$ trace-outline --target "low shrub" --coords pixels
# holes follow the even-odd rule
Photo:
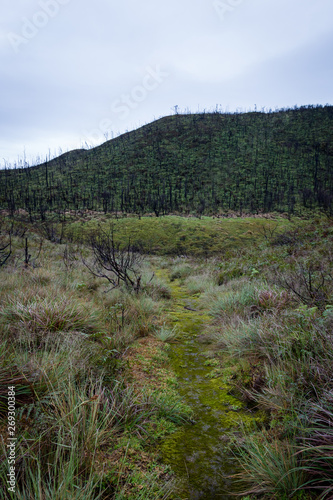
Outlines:
[[[237,285],[231,288],[226,288],[220,291],[220,292],[212,303],[209,299],[209,293],[208,291],[207,301],[209,305],[211,314],[215,317],[230,317],[235,314],[248,316],[246,309],[245,308],[257,303],[257,299],[258,291],[255,283],[245,282],[238,282]]]
[[[217,283],[219,286],[224,285],[230,281],[241,277],[245,274],[242,268],[237,265],[232,265],[234,266],[229,266],[229,267],[220,271],[217,276]]]

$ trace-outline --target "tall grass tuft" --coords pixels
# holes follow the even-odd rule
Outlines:
[[[258,437],[254,435],[247,440],[246,444],[237,446],[236,456],[242,471],[233,476],[242,484],[247,486],[248,490],[243,494],[267,495],[271,498],[285,499],[294,497],[304,484],[306,478],[304,471],[299,468],[297,450],[286,441],[269,440],[263,436]]]
[[[94,458],[97,449],[107,444],[111,445],[115,427],[114,415],[104,395],[103,379],[97,380],[87,380],[80,384],[68,377],[67,383],[57,391],[50,384],[48,394],[43,398],[38,400],[32,408],[22,408],[17,416],[18,421],[28,412],[29,419],[34,418],[35,427],[30,430],[30,435],[27,441],[22,436],[17,445],[17,461],[19,468],[17,490],[18,498],[69,498],[95,498],[97,480],[93,480]],[[0,476],[4,477],[7,467],[3,465],[0,470]]]
[[[76,331],[89,334],[97,332],[102,328],[101,319],[96,309],[86,302],[80,302],[71,296],[47,297],[42,298],[38,297],[33,298],[21,296],[17,298],[13,298],[9,300],[9,304],[0,312],[0,321],[10,325],[9,327],[12,332],[17,334],[23,331],[42,335],[48,332],[63,332]]]
[[[163,342],[168,342],[176,340],[178,336],[179,337],[180,333],[177,327],[176,326],[172,327],[169,327],[164,324],[155,332],[155,337],[159,340]]]
[[[311,405],[306,410],[308,427],[305,430],[306,436],[299,440],[299,454],[302,459],[299,469],[307,474],[307,480],[303,485],[304,490],[314,490],[319,494],[318,499],[331,499],[333,496],[333,393],[330,391],[324,394],[324,396],[320,402]]]
[[[170,277],[171,281],[178,279],[186,278],[186,277],[190,276],[193,271],[193,269],[190,265],[185,262],[181,262],[173,267]]]

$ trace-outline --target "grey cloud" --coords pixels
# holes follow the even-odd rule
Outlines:
[[[331,0],[269,0],[219,0],[219,13],[213,0],[170,0],[166,2],[125,0],[121,3],[100,0],[94,3],[87,0],[18,0],[14,11],[11,0],[3,0],[1,10],[3,25],[0,35],[0,156],[14,161],[25,147],[28,156],[45,155],[49,147],[53,150],[80,147],[85,140],[90,140],[89,133],[99,131],[102,140],[104,132],[124,132],[170,112],[175,103],[182,109],[213,109],[218,103],[224,108],[271,107],[332,102],[331,78],[332,74],[332,38],[330,34],[333,5]],[[45,2],[52,8],[58,2],[58,11],[16,52],[9,42],[8,33],[21,34],[25,23],[33,21]],[[149,69],[158,67],[169,75],[156,86],[145,83]],[[223,16],[219,15],[224,5],[228,7]],[[119,112],[120,105],[127,106],[127,111]],[[129,105],[122,102],[130,96]]]

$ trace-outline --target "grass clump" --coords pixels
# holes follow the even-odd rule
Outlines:
[[[242,471],[234,478],[240,479],[249,498],[288,499],[330,498],[333,492],[332,447],[332,384],[331,369],[333,361],[332,334],[333,272],[330,246],[332,242],[332,221],[317,220],[315,226],[310,222],[303,222],[285,235],[272,235],[253,247],[236,248],[225,253],[222,264],[213,258],[201,275],[204,281],[207,272],[215,272],[215,283],[206,289],[199,300],[202,306],[209,309],[214,321],[206,327],[206,333],[213,342],[213,348],[222,361],[221,378],[233,387],[233,392],[244,400],[254,411],[259,410],[265,414],[263,432],[245,432],[242,440],[231,445]]]
[[[170,280],[173,281],[177,279],[180,279],[188,277],[192,273],[192,269],[191,266],[186,263],[181,263],[175,266],[174,266],[170,275]]]
[[[160,282],[150,294],[143,288],[133,292],[124,285],[106,293],[95,278],[92,284],[90,274],[78,259],[69,267],[64,266],[62,246],[49,242],[43,246],[40,256],[41,268],[23,267],[12,262],[0,269],[2,286],[0,293],[0,331],[2,338],[0,350],[0,396],[1,456],[0,475],[2,484],[6,484],[8,469],[5,458],[7,438],[5,429],[6,411],[8,404],[8,384],[15,386],[16,400],[16,433],[19,438],[16,447],[16,461],[17,479],[15,498],[26,499],[59,499],[138,498],[147,499],[168,498],[173,487],[172,474],[158,459],[155,442],[150,437],[154,425],[161,427],[161,422],[169,422],[166,432],[170,432],[186,418],[177,400],[165,402],[161,394],[147,398],[147,389],[138,390],[125,371],[125,357],[136,339],[146,340],[164,321],[162,296],[168,294]],[[128,443],[136,438],[146,459],[141,463],[139,454],[123,444],[124,440]],[[3,489],[4,498],[12,498]]]
[[[149,295],[152,298],[156,300],[163,299],[170,299],[172,295],[171,288],[163,280],[153,276],[146,280],[143,280],[143,286],[145,293]]]
[[[92,308],[86,303],[80,303],[71,297],[61,297],[57,298],[45,297],[26,298],[23,296],[18,299],[11,299],[8,306],[1,312],[1,320],[11,324],[11,328],[16,332],[23,330],[33,333],[40,334],[47,332],[53,333],[60,332],[76,331],[89,334],[98,331],[102,326],[97,311]]]
[[[206,274],[199,274],[191,276],[186,280],[186,285],[190,293],[194,295],[196,294],[200,294],[205,292],[216,285],[216,283],[212,274],[208,273]]]
[[[168,342],[176,340],[179,336],[179,331],[177,327],[176,326],[172,327],[173,328],[167,326],[164,324],[156,331],[155,336],[157,339],[163,342]]]
[[[249,487],[245,494],[257,495],[266,495],[267,498],[285,499],[292,498],[301,498],[300,490],[304,484],[306,476],[302,470],[298,467],[299,463],[296,449],[290,446],[289,441],[274,440],[272,441],[263,436],[259,437],[252,436],[244,445],[238,447],[238,457],[243,470],[235,476],[240,481],[247,484]]]

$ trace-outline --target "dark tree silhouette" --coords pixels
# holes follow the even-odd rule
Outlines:
[[[97,277],[104,278],[112,285],[112,289],[117,287],[122,283],[128,288],[133,290],[137,293],[140,291],[142,283],[141,284],[142,276],[140,270],[144,257],[138,252],[138,248],[133,246],[129,239],[126,246],[121,245],[115,241],[114,230],[113,225],[108,232],[101,230],[90,237],[90,246],[92,251],[93,257],[92,263],[88,263],[84,258],[83,261],[90,272]]]

